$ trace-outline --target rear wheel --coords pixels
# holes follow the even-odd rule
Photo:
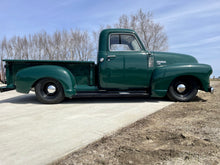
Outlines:
[[[171,84],[168,91],[167,95],[171,100],[185,102],[193,100],[197,94],[198,90],[198,85],[197,81],[193,78],[180,78],[175,80],[171,83]]]
[[[62,85],[56,80],[52,79],[42,79],[36,84],[35,89],[36,96],[38,100],[42,103],[49,104],[54,104],[62,102],[64,99],[64,94]]]

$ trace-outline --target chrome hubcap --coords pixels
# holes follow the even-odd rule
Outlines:
[[[179,84],[177,87],[177,91],[180,93],[182,93],[186,90],[186,86],[183,84]]]
[[[56,87],[53,85],[49,85],[47,89],[48,93],[51,94],[55,93],[56,91]]]

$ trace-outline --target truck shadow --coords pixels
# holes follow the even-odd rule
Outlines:
[[[1,100],[0,99],[0,104],[6,103],[19,104],[42,104],[40,103],[39,103],[34,94],[30,94],[26,95],[23,95],[9,98]]]
[[[96,97],[84,97],[82,98],[74,98],[70,99],[66,98],[62,103],[59,104],[78,104],[82,103],[87,104],[112,103],[132,103],[145,102],[149,102],[156,103],[162,101],[169,101],[165,99],[148,98],[144,97],[108,97],[104,98]],[[6,103],[19,104],[43,104],[39,102],[34,94],[29,94],[27,95],[23,95],[0,100],[0,104]]]
[[[156,98],[138,97],[106,97],[102,98],[98,97],[85,97],[81,98],[74,98],[70,99],[66,98],[62,103],[59,104],[82,104],[80,103],[89,104],[114,103],[134,103],[143,102],[156,103],[162,101],[169,101],[168,99],[164,98]],[[10,98],[2,100],[0,100],[0,104],[6,103],[19,104],[43,104],[39,102],[34,94],[29,94],[27,95],[23,95]],[[204,99],[197,96],[192,102],[205,102],[208,100],[204,100]]]
[[[102,98],[98,97],[94,97],[92,98],[79,98],[65,99],[65,101],[61,104],[75,104],[84,103],[89,104],[106,103],[136,103],[141,102],[139,103],[144,102],[154,102],[165,101],[161,99],[154,99],[143,97],[110,97]]]
[[[194,100],[191,101],[194,102],[206,102],[208,101],[198,96],[196,96]]]

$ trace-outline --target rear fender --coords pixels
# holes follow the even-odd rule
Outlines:
[[[40,79],[49,78],[57,80],[62,84],[64,91],[65,96],[67,97],[71,97],[76,94],[75,86],[76,88],[76,83],[75,78],[69,70],[63,67],[52,65],[41,65],[39,66],[35,66],[26,68],[19,71],[16,75],[15,81],[16,89],[19,92],[24,93],[28,93],[31,89],[31,88],[35,86]]]
[[[154,97],[162,97],[166,96],[168,89],[172,81],[177,78],[180,77],[184,76],[185,77],[193,77],[198,80],[201,86],[200,89],[206,91],[207,93],[210,85],[209,82],[209,76],[211,75],[212,71],[212,70],[211,66],[204,64],[183,64],[181,65],[172,65],[161,67],[156,68],[153,73],[152,77],[151,88],[151,96]]]

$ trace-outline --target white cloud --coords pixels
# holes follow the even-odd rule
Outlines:
[[[220,44],[220,36],[216,36],[214,37],[206,38],[203,40],[199,40],[196,42],[191,42],[180,44],[176,44],[172,46],[170,46],[172,50],[173,49],[188,48],[193,47],[207,45],[207,44],[219,42]]]
[[[220,2],[217,2],[213,3],[204,3],[191,5],[177,8],[170,11],[167,11],[167,13],[161,13],[163,14],[159,17],[161,18],[156,18],[155,21],[165,23],[169,23],[174,21],[177,20],[187,17],[191,17],[195,15],[201,16],[208,16],[218,13],[219,15],[220,11]]]

